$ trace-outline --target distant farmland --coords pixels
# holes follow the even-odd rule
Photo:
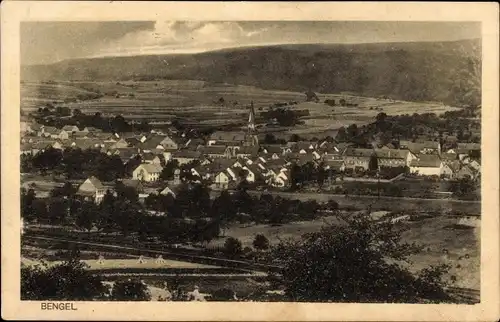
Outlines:
[[[264,111],[274,104],[294,102],[299,103],[287,107],[292,109],[309,110],[310,115],[302,119],[306,124],[283,130],[290,130],[290,133],[305,134],[319,133],[352,124],[365,124],[371,122],[378,113],[383,112],[390,115],[433,112],[437,114],[456,109],[439,103],[421,103],[335,94],[318,93],[320,103],[305,102],[305,94],[297,92],[277,90],[265,90],[250,86],[241,86],[225,84],[214,84],[201,81],[179,80],[159,80],[154,81],[90,82],[47,82],[41,83],[25,82],[21,83],[21,108],[26,111],[36,109],[48,103],[67,106],[72,109],[80,109],[86,113],[94,113],[98,111],[106,115],[120,114],[129,119],[168,120],[179,118],[202,124],[238,124],[246,121],[249,104],[253,102],[257,113]],[[343,98],[357,107],[330,106],[323,103],[325,99],[333,99],[337,102]],[[89,100],[70,102],[78,96],[88,94],[101,94],[102,98]],[[273,131],[265,129],[261,132]]]

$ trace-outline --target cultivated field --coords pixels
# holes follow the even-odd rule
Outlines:
[[[382,111],[389,115],[421,113],[429,112],[440,113],[454,108],[437,103],[420,103],[352,96],[340,94],[329,94],[317,93],[321,103],[305,102],[305,94],[297,92],[261,89],[254,87],[223,84],[213,84],[202,81],[180,80],[160,80],[156,81],[84,82],[32,83],[24,82],[21,86],[21,109],[31,110],[49,102],[57,104],[67,99],[75,98],[77,94],[102,93],[103,97],[99,99],[62,103],[72,109],[78,108],[87,113],[101,112],[105,115],[120,114],[127,118],[134,119],[163,120],[167,121],[176,117],[199,124],[212,125],[238,124],[246,121],[249,103],[253,101],[257,114],[274,104],[294,101],[299,103],[290,107],[293,109],[309,109],[310,116],[303,118],[305,124],[291,128],[289,133],[304,134],[318,134],[352,124],[365,124],[371,122],[377,114]],[[321,102],[327,99],[334,99],[338,102],[342,97],[358,107],[329,106]],[[273,131],[264,128],[261,132]],[[224,99],[223,103],[218,102],[220,98]]]

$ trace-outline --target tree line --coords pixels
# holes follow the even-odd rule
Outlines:
[[[44,175],[48,173],[59,174],[63,175],[69,180],[87,178],[91,176],[95,176],[103,181],[111,181],[132,175],[132,171],[142,162],[139,154],[124,163],[118,155],[111,155],[101,152],[99,148],[93,148],[83,149],[71,147],[61,150],[50,147],[33,155],[21,154],[21,172],[26,173],[31,173],[36,172]]]
[[[147,132],[151,131],[152,127],[146,120],[139,123],[134,123],[127,121],[122,115],[108,116],[103,116],[101,112],[96,112],[93,114],[87,114],[78,109],[74,109],[71,114],[68,112],[68,108],[63,106],[53,108],[40,108],[34,116],[35,120],[40,124],[48,126],[53,126],[57,128],[61,128],[67,125],[75,125],[80,128],[89,127],[93,127],[102,130],[103,132],[116,133],[132,132],[136,131],[141,132]],[[64,111],[64,113],[58,112],[59,110]]]

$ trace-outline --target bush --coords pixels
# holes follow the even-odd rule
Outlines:
[[[119,281],[115,282],[112,292],[111,297],[113,300],[122,301],[148,301],[152,298],[146,286],[143,282],[135,280],[129,280],[125,281]]]
[[[224,252],[228,257],[233,258],[240,256],[242,253],[242,243],[238,239],[231,237],[230,237],[225,241],[224,248]]]
[[[253,242],[253,245],[255,249],[260,250],[265,250],[269,249],[269,240],[262,234],[257,234]]]
[[[210,301],[235,301],[236,299],[236,295],[234,291],[228,288],[221,288],[211,293]]]

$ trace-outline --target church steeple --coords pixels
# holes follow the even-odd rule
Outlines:
[[[251,103],[249,114],[248,123],[248,131],[251,132],[255,131],[255,113],[253,104],[253,100]]]
[[[245,136],[245,140],[244,145],[247,146],[259,146],[258,136],[257,135],[256,131],[254,106],[252,100],[250,107],[250,108],[247,127],[248,131],[246,135]]]

